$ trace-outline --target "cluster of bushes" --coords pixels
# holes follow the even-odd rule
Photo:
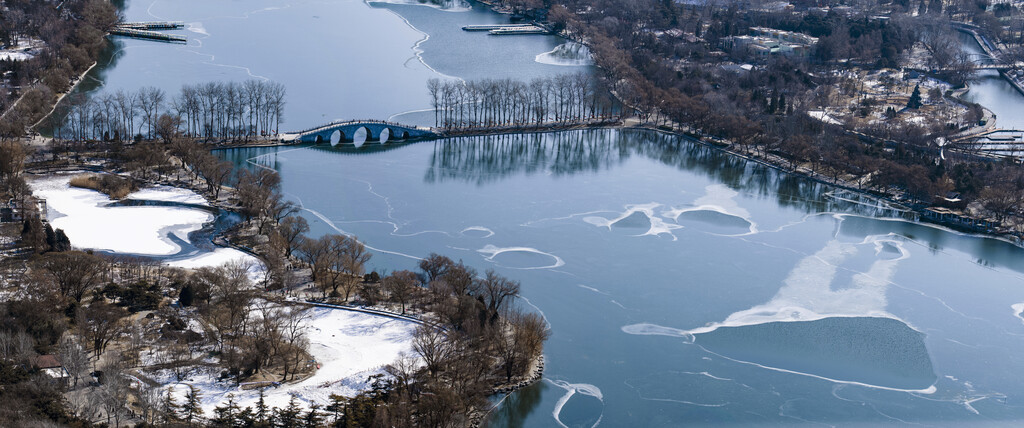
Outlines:
[[[98,191],[107,195],[112,199],[121,199],[137,189],[135,184],[132,180],[110,174],[87,174],[74,177],[70,180],[69,184],[74,187],[89,189]]]

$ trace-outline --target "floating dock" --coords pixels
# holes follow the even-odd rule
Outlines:
[[[461,28],[465,31],[489,31],[510,28],[537,27],[532,24],[494,24],[492,25],[468,25]]]
[[[118,27],[110,30],[110,34],[115,35],[134,38],[160,41],[185,43],[187,42],[187,38],[183,36],[166,34],[160,32],[144,30],[140,30],[122,27]]]
[[[480,25],[470,25],[462,27],[464,31],[470,31],[479,32],[486,31],[492,35],[512,35],[535,34],[550,34],[549,30],[539,25],[530,23],[532,24],[502,24]]]
[[[516,35],[539,34],[550,34],[549,30],[539,26],[532,25],[527,27],[506,28],[502,28],[490,30],[488,34],[493,35]]]
[[[161,30],[180,29],[184,28],[184,23],[179,21],[161,21],[157,22],[124,22],[116,24],[115,27],[138,30]]]

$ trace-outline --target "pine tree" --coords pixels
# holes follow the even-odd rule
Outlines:
[[[275,408],[275,425],[282,428],[298,428],[300,425],[300,414],[301,410],[298,404],[297,398],[295,394],[292,394],[287,407],[281,409]]]
[[[315,403],[311,403],[308,411],[303,418],[304,428],[316,428],[320,427],[324,419],[322,414],[318,412],[320,405]]]
[[[55,242],[53,250],[58,252],[69,251],[71,248],[70,240],[62,229],[58,228],[55,232]]]
[[[51,225],[48,222],[45,226],[45,239],[47,246],[50,250],[54,250],[57,240],[56,235]]]
[[[919,85],[915,85],[915,87],[909,99],[907,104],[907,108],[912,109],[917,109],[923,105],[921,99],[921,95]]]
[[[186,284],[181,290],[179,294],[179,304],[183,307],[188,307],[192,305],[194,298],[194,291],[191,284]]]
[[[201,404],[201,393],[199,389],[191,385],[188,385],[189,389],[185,397],[185,403],[181,406],[182,418],[191,427],[195,419],[203,417],[203,410]]]
[[[161,404],[161,412],[163,415],[164,422],[169,423],[177,420],[177,414],[179,407],[173,394],[174,390],[173,386],[168,387],[162,403]]]
[[[325,408],[333,417],[332,423],[339,426],[349,398],[336,394],[332,394],[329,396],[330,404]]]
[[[228,402],[223,406],[218,406],[214,409],[215,417],[213,421],[215,425],[232,427],[240,425],[240,422],[238,418],[239,411],[239,407],[235,401],[233,394],[228,394]]]
[[[264,388],[260,388],[259,391],[258,400],[256,406],[256,422],[263,423],[267,421],[268,409],[265,400],[265,392]]]

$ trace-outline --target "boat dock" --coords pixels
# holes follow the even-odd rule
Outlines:
[[[178,42],[183,43],[187,42],[187,38],[183,36],[166,34],[160,32],[144,30],[139,30],[128,28],[122,28],[118,27],[110,30],[110,34],[115,35],[143,39],[171,42]]]
[[[512,35],[535,34],[550,34],[549,30],[537,24],[495,24],[493,25],[470,25],[462,27],[464,31],[472,31],[479,32],[486,31],[491,35]]]
[[[162,21],[158,22],[124,22],[116,24],[116,27],[140,30],[159,30],[180,29],[184,28],[184,23],[179,21]]]
[[[109,33],[113,35],[142,39],[168,42],[183,43],[187,43],[187,38],[179,35],[167,34],[152,30],[171,30],[184,28],[184,23],[175,21],[159,21],[157,22],[126,22],[118,23]]]
[[[509,28],[536,27],[532,24],[494,24],[492,25],[468,25],[461,28],[465,31],[490,31],[500,29]]]

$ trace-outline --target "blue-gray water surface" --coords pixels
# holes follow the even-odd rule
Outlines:
[[[1024,291],[1022,249],[997,240],[975,237],[903,220],[909,214],[877,201],[778,172],[678,138],[649,132],[607,130],[457,139],[409,144],[241,149],[217,152],[240,165],[259,165],[280,170],[286,195],[301,204],[316,233],[352,232],[374,249],[371,269],[415,268],[417,258],[438,251],[481,270],[491,268],[522,282],[523,305],[544,315],[552,327],[544,381],[504,399],[492,418],[493,426],[633,426],[823,424],[1009,425],[1024,416],[1024,390],[1017,378],[1024,368]],[[535,77],[590,69],[535,60],[563,42],[553,37],[496,37],[460,31],[462,25],[501,22],[503,18],[480,7],[448,9],[344,0],[132,0],[124,11],[129,20],[165,19],[186,21],[187,46],[120,39],[80,89],[87,93],[154,85],[173,93],[184,83],[265,78],[284,83],[289,93],[284,129],[300,129],[338,118],[389,118],[422,124],[431,122],[425,85],[427,78]]]
[[[690,424],[752,425],[815,422],[833,425],[915,423],[930,425],[1009,424],[1024,416],[1024,389],[1016,376],[1024,366],[1024,287],[1021,249],[999,240],[970,236],[902,219],[908,214],[879,201],[769,169],[680,138],[647,131],[599,130],[452,139],[407,144],[239,149],[217,152],[238,164],[274,168],[282,174],[286,195],[301,204],[316,233],[353,233],[375,250],[370,269],[415,269],[417,258],[438,251],[481,270],[492,268],[522,282],[525,305],[543,314],[552,327],[544,382],[510,397],[494,415],[494,426],[676,426]]]

